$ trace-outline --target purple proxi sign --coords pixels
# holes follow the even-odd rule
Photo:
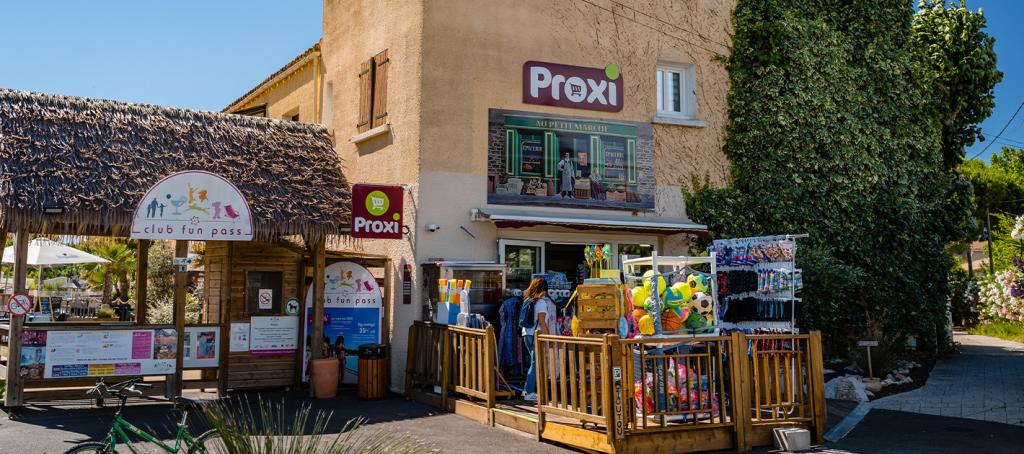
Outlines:
[[[623,78],[617,65],[609,65],[604,68],[591,68],[535,61],[527,61],[523,66],[523,103],[615,112],[621,111],[623,107]]]

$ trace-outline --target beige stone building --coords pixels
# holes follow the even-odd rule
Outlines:
[[[409,229],[403,240],[349,240],[345,246],[353,251],[388,255],[396,260],[394,288],[401,288],[402,266],[412,264],[413,304],[405,305],[399,290],[391,302],[392,389],[402,388],[407,326],[423,317],[435,262],[458,262],[453,267],[505,263],[505,289],[522,287],[533,272],[560,271],[575,279],[584,244],[613,244],[615,267],[621,254],[686,254],[689,235],[704,229],[687,215],[681,188],[693,177],[725,180],[729,164],[721,150],[727,118],[728,75],[722,62],[730,44],[732,0],[526,0],[506,3],[483,0],[326,0],[321,41],[227,107],[224,111],[320,123],[330,128],[350,182],[391,184],[405,187],[405,224]],[[485,281],[474,298],[474,310],[495,311],[488,304],[501,295]]]

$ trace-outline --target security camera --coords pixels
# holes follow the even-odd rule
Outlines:
[[[438,231],[440,227],[436,224],[430,224],[426,225],[426,230],[430,232],[434,232]]]

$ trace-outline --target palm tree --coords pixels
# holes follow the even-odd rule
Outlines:
[[[123,302],[128,302],[131,285],[131,279],[137,267],[135,251],[128,243],[119,241],[101,244],[93,248],[91,252],[110,261],[110,263],[100,264],[92,264],[82,265],[86,273],[86,278],[91,288],[103,288],[103,304],[110,304],[113,298],[111,294],[112,290],[116,290],[116,298]]]

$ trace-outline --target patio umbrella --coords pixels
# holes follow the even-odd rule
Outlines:
[[[30,241],[27,249],[27,265],[38,267],[39,271],[36,287],[36,294],[37,298],[42,286],[42,267],[47,266],[92,263],[109,263],[109,260],[45,238],[37,238]],[[2,263],[11,264],[15,262],[14,246],[4,248]]]

